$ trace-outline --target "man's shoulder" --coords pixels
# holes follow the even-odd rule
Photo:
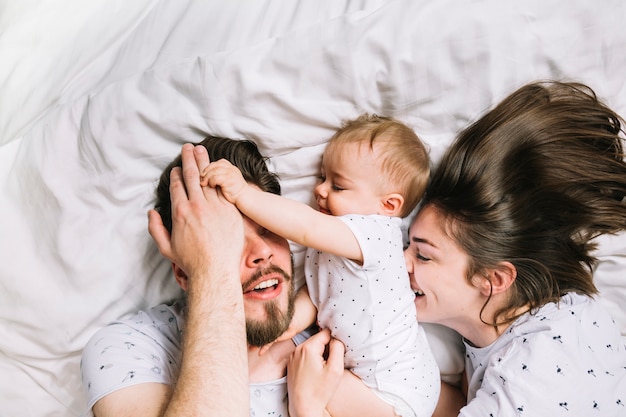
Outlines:
[[[145,383],[154,383],[171,385],[179,371],[182,334],[179,328],[178,318],[182,318],[182,309],[176,303],[171,305],[160,305],[114,322],[98,330],[84,348],[81,360],[81,369],[84,386],[86,390],[90,408],[97,401],[112,392],[135,385]]]
[[[161,304],[146,310],[142,310],[132,315],[124,317],[111,323],[100,329],[90,338],[83,352],[83,357],[95,351],[101,352],[115,346],[122,346],[129,349],[138,345],[148,346],[150,345],[167,346],[169,350],[175,351],[180,349],[180,344],[182,337],[182,329],[184,325],[184,303],[180,302],[169,304]]]
[[[184,318],[185,300],[181,299],[169,304],[160,304],[145,310],[141,310],[135,313],[123,317],[111,323],[101,330],[119,326],[126,326],[135,329],[140,330],[151,327],[162,328],[166,326],[172,327],[176,329],[182,329],[184,326]]]

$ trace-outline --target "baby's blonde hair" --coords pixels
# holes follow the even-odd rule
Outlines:
[[[404,202],[398,216],[407,217],[417,205],[422,197],[428,183],[430,172],[430,160],[426,147],[412,129],[394,118],[365,113],[355,119],[344,122],[341,128],[331,137],[326,150],[331,152],[335,146],[350,143],[367,143],[372,151],[375,144],[379,146],[379,151],[382,158],[380,165],[382,171],[388,177],[385,183],[396,188],[393,192],[399,192],[404,198]]]

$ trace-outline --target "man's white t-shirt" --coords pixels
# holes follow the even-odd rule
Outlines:
[[[182,331],[185,325],[184,315],[185,301],[180,300],[170,305],[159,305],[148,310],[138,312],[135,316],[115,322],[99,330],[88,342],[82,354],[81,368],[84,388],[88,397],[88,409],[82,416],[93,416],[92,407],[101,398],[117,390],[141,383],[159,383],[171,385],[175,382],[180,371]],[[250,385],[250,416],[288,417],[287,388],[286,376],[279,379]]]

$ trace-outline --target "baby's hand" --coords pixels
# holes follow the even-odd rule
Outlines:
[[[201,187],[208,185],[214,188],[220,187],[223,195],[230,203],[235,204],[240,194],[245,188],[247,184],[240,170],[224,158],[215,162],[211,162],[201,173],[200,180]]]

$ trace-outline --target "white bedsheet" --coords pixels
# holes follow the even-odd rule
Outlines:
[[[395,116],[411,125],[430,147],[436,161],[457,131],[491,105],[522,84],[543,77],[587,82],[611,106],[626,116],[626,2],[606,0],[600,4],[582,0],[515,1],[485,0],[470,3],[462,0],[262,1],[66,0],[56,3],[39,0],[0,3],[0,321],[0,416],[77,416],[84,408],[78,364],[82,347],[95,330],[118,317],[180,295],[167,263],[161,259],[147,233],[146,215],[160,171],[179,152],[181,143],[200,140],[206,133],[254,139],[280,176],[285,195],[308,203],[324,144],[342,120],[366,111]],[[626,334],[626,236],[602,238],[597,279],[602,298]],[[461,367],[461,356],[437,330],[431,332],[443,372],[454,376]],[[299,267],[301,248],[294,247]]]

